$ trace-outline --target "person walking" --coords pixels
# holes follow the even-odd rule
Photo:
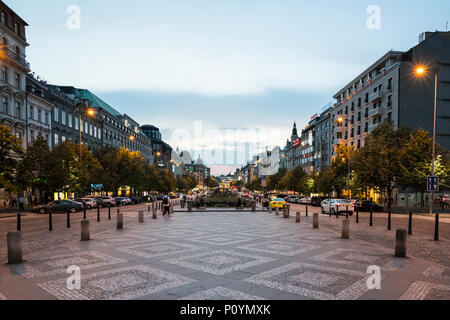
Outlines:
[[[24,212],[24,204],[25,200],[23,195],[20,195],[18,199],[19,209],[20,212]]]
[[[164,217],[167,213],[169,217],[171,217],[170,212],[170,207],[171,205],[169,196],[166,195],[163,199],[163,215]]]

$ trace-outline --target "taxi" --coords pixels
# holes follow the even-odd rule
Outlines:
[[[285,200],[280,198],[273,198],[269,204],[272,209],[279,208],[285,208],[283,207],[287,204]]]

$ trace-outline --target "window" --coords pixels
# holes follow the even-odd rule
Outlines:
[[[59,143],[59,136],[56,132],[54,135],[54,146],[57,146]]]
[[[352,128],[351,131],[351,138],[355,137],[354,136],[354,128]]]
[[[73,120],[72,115],[70,112],[68,115],[68,125],[71,129],[73,126]]]
[[[358,126],[357,133],[357,135],[361,135],[361,126]]]
[[[45,112],[45,122],[46,124],[50,124],[49,121],[49,113],[47,112]]]
[[[392,90],[392,80],[394,79],[390,78],[388,81],[388,88],[386,89],[391,90]]]
[[[66,137],[64,136],[61,137],[63,143],[64,142],[66,141]]]
[[[361,148],[361,140],[358,140],[357,143],[357,147],[358,149]]]
[[[369,95],[370,94],[366,93],[365,98],[365,103],[367,104],[369,101]]]
[[[32,106],[30,106],[29,113],[29,119],[35,120],[34,119],[34,107]]]
[[[367,133],[368,131],[368,122],[366,122],[365,125],[364,132]]]
[[[387,106],[390,107],[392,107],[392,95],[391,95],[389,96],[388,97],[388,102]]]
[[[97,138],[97,128],[95,125],[93,130],[94,134],[94,137]]]
[[[362,99],[360,98],[358,98],[358,107],[361,107],[362,103]]]
[[[77,118],[75,118],[75,123],[74,121],[75,125],[75,129],[78,130],[79,130],[79,119]]]
[[[38,108],[37,119],[38,121],[43,122],[42,115],[42,111],[39,109]]]
[[[368,108],[365,108],[365,118],[368,118],[368,114],[369,110]]]
[[[388,114],[388,118],[391,122],[392,120],[392,112],[389,112]]]
[[[15,105],[15,116],[19,118],[21,117],[21,107],[19,102],[16,102]]]
[[[2,98],[1,105],[1,112],[6,113],[8,112],[8,98],[3,96]]]
[[[66,125],[66,113],[63,109],[61,113],[61,123],[64,125]]]
[[[92,124],[89,124],[89,135],[92,136],[93,134],[93,130],[92,132],[93,127],[92,129]]]
[[[4,11],[1,11],[0,20],[1,23],[5,25],[6,25],[6,15]]]
[[[19,25],[19,24],[15,22],[14,25],[14,31],[18,36],[20,32]]]
[[[55,107],[53,110],[54,120],[56,122],[60,121],[59,120],[59,112],[58,108]]]
[[[21,80],[20,74],[16,73],[15,74],[15,86],[18,88],[20,88]]]
[[[1,80],[5,82],[8,82],[8,68],[6,66],[2,66],[1,69]]]
[[[30,135],[31,141],[34,141],[35,139],[35,134],[34,130],[30,130]]]

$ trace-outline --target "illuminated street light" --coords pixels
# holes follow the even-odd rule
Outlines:
[[[423,76],[426,72],[426,68],[422,66],[418,66],[415,71],[416,75],[421,76]]]
[[[344,120],[342,116],[341,116],[337,118],[337,122],[339,123],[343,123]]]
[[[87,109],[87,115],[92,117],[93,116],[95,115],[95,110],[91,109]]]
[[[134,141],[135,139],[135,138],[132,134],[129,138],[130,141]]]

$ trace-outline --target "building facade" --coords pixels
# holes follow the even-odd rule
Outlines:
[[[166,143],[162,140],[162,135],[158,127],[151,125],[143,125],[140,129],[145,136],[151,140],[152,146],[152,156],[154,160],[153,162],[156,166],[170,170],[173,172],[173,165],[174,161],[172,158],[172,152],[173,150],[171,146]]]

